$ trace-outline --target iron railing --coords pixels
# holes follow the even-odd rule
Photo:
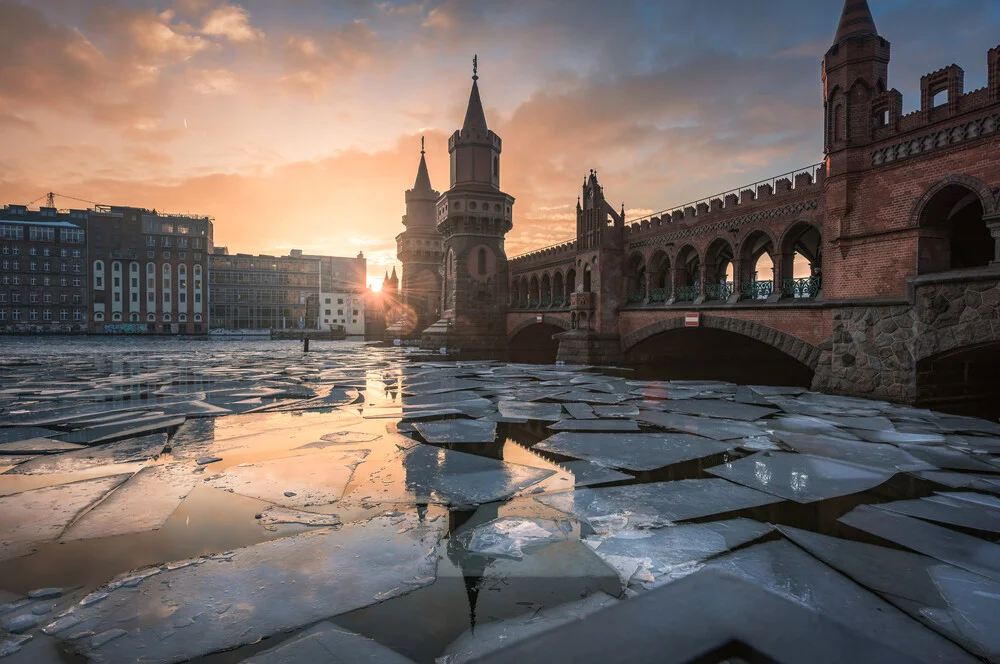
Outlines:
[[[684,302],[693,301],[699,297],[700,293],[700,288],[696,286],[683,286],[681,287],[677,287],[675,291],[675,300],[679,302]]]
[[[627,301],[630,303],[640,303],[645,299],[645,295],[643,291],[638,291],[627,294]]]
[[[810,277],[784,280],[782,288],[782,296],[792,298],[815,298],[821,289],[821,276]]]
[[[753,299],[767,299],[772,294],[774,285],[772,280],[765,280],[763,281],[752,281],[744,283],[741,287],[740,292],[742,297]]]
[[[667,290],[663,288],[656,288],[651,291],[650,302],[664,302],[667,300],[668,294]]]
[[[713,284],[707,284],[705,289],[706,299],[715,300],[726,300],[733,294],[733,284],[726,282],[725,283]]]

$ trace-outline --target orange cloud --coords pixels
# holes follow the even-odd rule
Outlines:
[[[241,42],[254,41],[265,38],[265,33],[261,30],[251,26],[249,13],[245,8],[228,4],[217,8],[210,12],[205,18],[201,32],[206,35],[223,37],[233,42]]]

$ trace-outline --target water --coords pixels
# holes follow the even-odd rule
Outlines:
[[[857,506],[925,498],[956,484],[951,467],[972,468],[988,479],[1000,452],[1000,425],[889,404],[770,388],[750,391],[725,382],[661,382],[626,371],[476,362],[455,363],[361,342],[313,342],[309,354],[297,342],[106,338],[23,338],[4,339],[0,371],[0,433],[16,441],[16,425],[48,428],[55,439],[97,431],[108,440],[88,448],[97,453],[141,435],[164,437],[158,454],[74,465],[26,454],[0,455],[1,539],[21,538],[35,553],[6,557],[0,567],[0,603],[42,587],[65,588],[53,616],[128,571],[236,550],[236,560],[267,542],[298,542],[297,537],[364,537],[386,518],[398,520],[405,540],[408,520],[442,536],[435,553],[436,578],[407,593],[384,587],[347,612],[309,613],[308,622],[226,642],[225,652],[198,652],[193,661],[237,662],[292,637],[317,619],[328,619],[418,662],[433,662],[470,628],[566,604],[598,592],[625,599],[695,571],[718,555],[782,537],[762,524],[781,524],[857,542],[900,547],[838,520]],[[51,537],[22,535],[33,517],[16,506],[32,492],[125,472],[129,479],[112,493],[82,507]],[[469,533],[498,519],[571,524],[551,541],[530,544],[519,559],[469,551]],[[642,562],[643,539],[677,522],[724,525],[734,518],[753,519],[750,538],[684,549],[684,538],[649,538],[672,563],[669,573]],[[877,424],[907,441],[924,434],[928,453],[902,473],[886,469],[886,447],[858,428]],[[14,657],[74,661],[88,645],[34,632],[35,639]],[[100,649],[127,659],[131,642],[159,623],[142,612],[120,623],[127,634]],[[584,457],[609,471],[609,481],[575,490],[571,451],[586,448]],[[649,492],[629,493],[636,484],[678,490],[661,508]],[[421,422],[430,422],[450,442],[429,445],[420,434]],[[624,423],[647,435],[574,432],[573,428],[620,428]],[[91,613],[74,606],[100,630],[109,624],[99,603]],[[809,438],[809,464],[796,462],[795,441]],[[182,586],[189,573],[183,569],[154,576]],[[537,445],[561,429],[559,452]],[[1000,492],[1000,485],[978,478],[973,489]],[[497,425],[494,440],[480,442],[488,421]],[[140,597],[160,590],[151,579],[139,587]],[[226,569],[227,562],[207,561],[199,570]],[[775,447],[780,469],[760,450]],[[971,503],[964,510],[996,510],[989,504]],[[983,538],[975,529],[953,525],[957,532]],[[668,455],[653,446],[682,444]],[[293,613],[277,608],[274,625]],[[484,419],[473,427],[457,423],[470,417]],[[618,461],[625,443],[630,445],[628,461]],[[310,519],[341,526],[310,526]],[[263,594],[281,586],[264,582]],[[244,583],[234,571],[234,590]],[[132,433],[144,421],[150,430]]]

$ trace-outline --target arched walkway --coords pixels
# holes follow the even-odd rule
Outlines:
[[[808,221],[799,221],[790,226],[784,233],[779,250],[778,260],[775,265],[781,282],[782,297],[791,298],[815,298],[822,289],[822,236],[819,226]]]
[[[626,265],[626,294],[627,302],[632,303],[636,303],[643,302],[646,297],[646,267],[643,256],[639,253],[636,253],[631,256]]]
[[[562,273],[557,271],[554,275],[553,280],[553,300],[552,307],[560,307],[564,306],[565,293]]]
[[[707,300],[727,300],[732,293],[733,289],[733,264],[734,252],[731,244],[725,239],[720,237],[712,241],[707,248],[705,257],[706,269],[706,277],[705,294]]]
[[[664,302],[672,296],[671,262],[669,256],[663,250],[658,250],[652,256],[649,263],[650,287],[650,294],[649,298],[650,302]]]
[[[540,305],[543,307],[547,307],[551,306],[552,296],[551,279],[547,273],[542,276],[541,283]]]
[[[980,182],[972,178],[953,176],[930,188],[917,203],[912,223],[919,228],[917,272],[923,274],[986,266],[995,258],[995,243],[983,217],[995,213],[992,193]]]
[[[539,306],[540,296],[540,284],[537,275],[533,275],[530,280],[528,291],[528,307],[535,308]]]
[[[701,293],[701,260],[697,250],[691,245],[685,245],[678,252],[674,267],[674,282],[675,286],[674,293],[675,300],[680,302],[696,300]]]
[[[748,234],[740,245],[736,276],[741,297],[747,299],[766,299],[773,293],[775,277],[773,267],[773,257],[775,253],[775,244],[773,238],[763,230],[757,230]]]

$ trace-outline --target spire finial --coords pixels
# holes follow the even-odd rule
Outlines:
[[[477,70],[478,72],[478,55],[476,54],[473,59],[473,75],[472,80],[478,80]]]
[[[422,136],[421,139],[421,153],[423,156],[425,152],[424,145],[424,136]]]

